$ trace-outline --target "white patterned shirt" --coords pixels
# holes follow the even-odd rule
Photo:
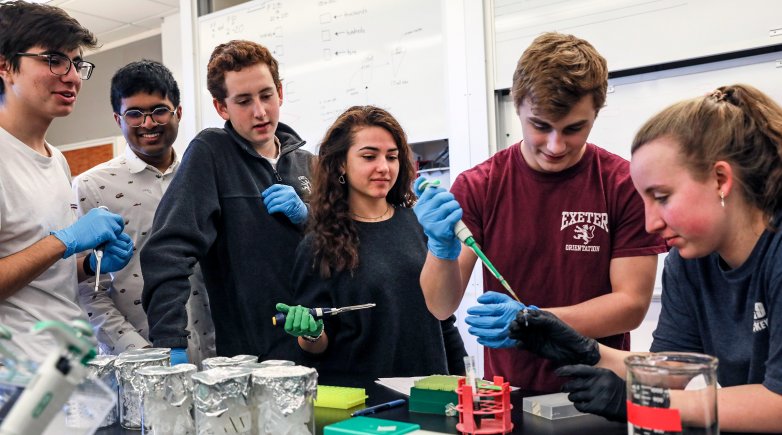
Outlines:
[[[76,198],[80,215],[86,214],[90,209],[103,205],[112,212],[122,215],[125,221],[125,232],[133,239],[135,252],[128,265],[121,270],[101,278],[101,285],[105,290],[94,293],[94,279],[86,280],[79,288],[79,300],[95,330],[102,354],[118,354],[128,349],[149,346],[147,318],[141,304],[143,284],[139,253],[144,246],[151,228],[156,209],[180,163],[176,155],[173,163],[164,173],[141,160],[127,145],[124,154],[97,166],[74,178],[72,185]],[[190,362],[198,363],[201,359],[215,355],[214,329],[210,315],[208,300],[199,267],[191,278],[191,295],[188,305],[188,355]]]

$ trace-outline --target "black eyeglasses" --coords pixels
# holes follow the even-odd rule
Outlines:
[[[128,110],[121,115],[127,125],[131,127],[139,127],[144,124],[147,116],[149,116],[156,125],[165,125],[170,122],[175,113],[176,112],[165,107],[159,107],[150,112],[145,112],[135,109]]]
[[[52,73],[58,76],[63,76],[69,73],[73,64],[76,67],[77,73],[82,80],[88,80],[96,66],[90,62],[81,60],[73,61],[63,55],[55,54],[29,53],[23,53],[21,52],[16,55],[27,57],[42,57],[47,59],[49,64],[49,68]]]

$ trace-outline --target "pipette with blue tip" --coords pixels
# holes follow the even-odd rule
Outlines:
[[[509,284],[494,266],[482,251],[469,230],[462,220],[459,220],[454,227],[454,232],[457,238],[467,246],[471,248],[481,260],[486,267],[508,292],[515,299],[521,303],[520,299],[512,289]],[[428,187],[435,187],[440,185],[440,180],[425,180],[418,186],[421,191]]]

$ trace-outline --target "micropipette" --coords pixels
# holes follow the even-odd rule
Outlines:
[[[73,391],[88,375],[87,364],[97,353],[91,342],[92,328],[85,320],[73,320],[70,325],[55,321],[38,322],[33,329],[34,333],[48,332],[54,336],[59,345],[59,349],[53,349],[39,366],[37,371],[0,425],[0,435],[22,435],[42,433],[54,417],[61,409]]]
[[[515,299],[521,303],[520,299],[512,289],[509,284],[484,254],[475,240],[472,234],[462,220],[459,220],[454,227],[454,232],[457,238],[474,251],[486,267],[508,292]],[[430,186],[434,187],[440,185],[440,180],[424,180],[419,187],[421,191]]]
[[[338,308],[310,308],[309,312],[314,318],[318,319],[329,316],[333,316],[344,312],[365,309],[375,307],[376,303],[369,303],[367,304],[349,306]],[[273,326],[284,325],[286,317],[286,313],[277,313],[272,319]]]
[[[98,292],[99,290],[100,277],[101,263],[103,255],[103,249],[101,244],[93,249],[93,255],[95,255],[96,260],[95,281],[95,285],[94,292]],[[99,206],[98,208],[108,211],[108,208],[105,206]]]

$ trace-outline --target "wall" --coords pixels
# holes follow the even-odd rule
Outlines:
[[[101,52],[85,58],[96,65],[91,78],[83,83],[75,108],[72,114],[67,117],[55,119],[48,131],[47,139],[50,143],[60,146],[100,138],[115,136],[121,133],[113,118],[110,102],[110,80],[116,70],[130,62],[144,58],[152,60],[162,61],[161,44],[161,38],[159,35],[113,49]]]

